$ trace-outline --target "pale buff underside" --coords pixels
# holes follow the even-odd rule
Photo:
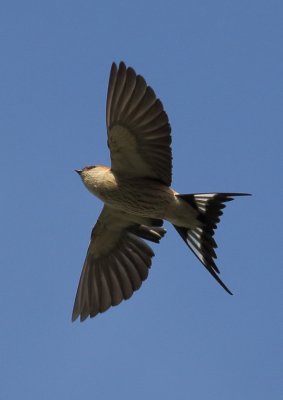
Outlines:
[[[83,181],[88,190],[107,205],[115,209],[118,209],[129,214],[146,217],[167,220],[175,225],[191,228],[201,225],[196,218],[197,213],[191,206],[176,196],[178,193],[172,189],[152,179],[140,178],[130,179],[118,178],[112,173],[111,169],[103,166],[98,166],[92,169],[83,171],[81,175]]]

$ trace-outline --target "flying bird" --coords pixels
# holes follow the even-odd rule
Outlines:
[[[171,188],[172,170],[171,129],[167,115],[161,102],[141,75],[136,74],[135,70],[121,62],[118,67],[113,62],[110,73],[106,110],[107,133],[111,159],[111,167],[99,166],[89,166],[77,171],[87,189],[105,204],[93,229],[78,287],[71,320],[75,320],[80,316],[81,321],[105,311],[111,306],[118,305],[124,299],[129,299],[147,277],[154,253],[145,240],[158,243],[167,231],[163,227],[163,220],[170,221],[187,245],[218,283],[230,294],[231,292],[218,276],[219,271],[215,263],[216,255],[215,250],[217,246],[213,236],[226,202],[233,200],[233,197],[247,195],[243,193],[222,193],[180,194]]]

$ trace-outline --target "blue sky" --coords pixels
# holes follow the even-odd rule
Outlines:
[[[2,326],[0,332],[0,397],[4,399],[139,399],[151,398],[174,399],[279,399],[283,390],[282,369],[282,258],[282,201],[283,55],[282,36],[283,3],[279,1],[129,1],[12,1],[2,1],[0,8],[0,122],[1,226],[1,266],[0,297]],[[132,66],[147,79],[163,102],[172,126],[174,163],[173,187],[180,192],[241,191],[253,193],[252,198],[239,198],[228,206],[216,235],[221,277],[235,295],[228,296],[199,263],[168,223],[168,234],[159,245],[153,245],[156,256],[148,279],[140,290],[128,301],[91,320],[71,324],[71,313],[75,294],[92,227],[101,211],[101,204],[85,190],[74,170],[88,164],[109,164],[105,124],[105,102],[109,71],[112,62],[122,60]]]

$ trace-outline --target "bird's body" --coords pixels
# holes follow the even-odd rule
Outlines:
[[[77,171],[87,189],[104,203],[104,207],[91,235],[91,239],[80,280],[75,302],[72,319],[92,317],[131,296],[147,277],[154,253],[143,239],[158,243],[166,232],[162,225],[164,220],[171,222],[185,242],[206,268],[227,292],[232,294],[218,276],[219,271],[214,261],[216,257],[215,250],[217,246],[213,236],[226,202],[237,196],[244,195],[237,193],[218,193],[181,195],[171,188],[172,163],[170,125],[162,104],[153,91],[146,83],[144,79],[131,68],[126,68],[125,63],[120,63],[119,68],[114,63],[111,68],[107,100],[107,113],[108,144],[111,156],[111,167],[99,166],[90,166]]]
[[[102,166],[97,166],[82,171],[81,176],[84,183],[88,190],[97,197],[105,204],[112,208],[134,216],[146,217],[154,219],[166,220],[175,225],[181,225],[188,228],[192,228],[203,225],[197,218],[198,213],[194,208],[177,196],[179,194],[171,188],[158,181],[147,178],[128,178],[118,177],[112,172],[110,168]]]

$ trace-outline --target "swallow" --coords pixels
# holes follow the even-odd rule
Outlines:
[[[72,316],[73,321],[79,317],[82,322],[88,317],[93,317],[131,297],[135,291],[139,289],[148,276],[154,254],[151,248],[145,241],[159,243],[166,232],[163,226],[163,220],[169,221],[202,264],[221,286],[230,294],[232,293],[219,277],[219,270],[215,263],[216,255],[215,250],[217,246],[214,234],[226,203],[235,197],[249,195],[245,193],[214,193],[180,194],[171,188],[172,170],[171,127],[162,103],[142,76],[137,74],[134,69],[121,62],[118,67],[114,62],[111,68],[108,89],[106,109],[107,143],[110,151],[111,167],[91,165],[76,171],[87,189],[105,204],[92,232],[76,295]]]

